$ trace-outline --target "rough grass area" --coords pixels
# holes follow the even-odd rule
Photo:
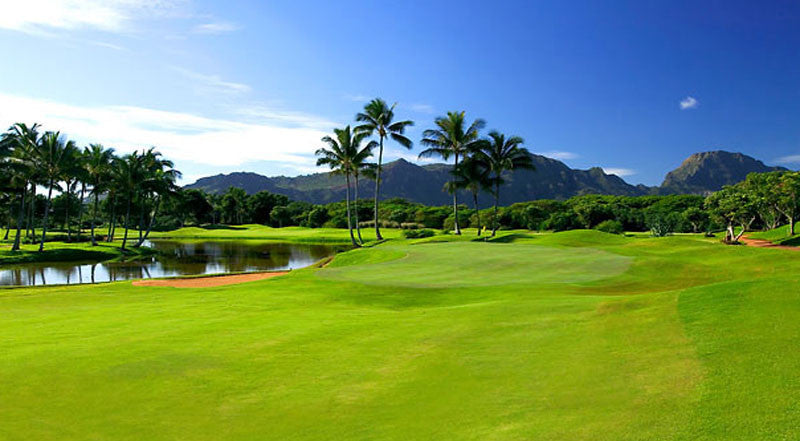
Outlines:
[[[727,246],[693,235],[653,238],[626,237],[593,231],[574,231],[555,234],[527,234],[495,243],[443,236],[415,241],[397,240],[341,254],[327,267],[294,271],[280,278],[216,288],[133,287],[130,282],[88,286],[3,290],[0,299],[0,439],[233,440],[792,440],[800,438],[800,350],[800,254],[785,250]]]

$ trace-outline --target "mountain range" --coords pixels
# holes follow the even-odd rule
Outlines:
[[[573,169],[560,161],[540,155],[533,155],[535,170],[521,170],[510,173],[501,195],[501,205],[537,199],[564,199],[581,194],[601,194],[635,196],[653,194],[707,194],[744,179],[748,173],[787,170],[781,167],[771,167],[747,155],[718,150],[693,154],[677,168],[669,172],[660,186],[631,185],[618,176],[605,173],[599,166],[584,170]],[[327,172],[291,177],[280,176],[270,177],[248,172],[237,172],[201,178],[186,187],[216,194],[224,193],[229,187],[243,188],[249,195],[263,190],[285,195],[292,199],[320,204],[344,200],[345,194],[344,178]],[[382,199],[398,197],[429,205],[445,205],[453,200],[442,188],[449,179],[451,166],[443,163],[419,165],[400,159],[383,165]],[[373,194],[374,182],[362,179],[359,186],[360,196],[367,198]],[[488,206],[490,198],[483,194],[481,206]]]

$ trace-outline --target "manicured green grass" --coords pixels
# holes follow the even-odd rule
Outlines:
[[[251,239],[268,240],[282,242],[309,243],[327,243],[350,244],[350,237],[347,229],[318,228],[312,229],[301,227],[294,227],[274,228],[257,224],[248,225],[209,227],[188,227],[167,232],[152,232],[150,237],[154,239],[162,238],[179,239]],[[402,237],[402,230],[381,228],[381,233],[385,239],[390,239]],[[374,241],[376,237],[373,228],[362,228],[362,238],[366,241]]]
[[[496,243],[473,242],[473,237],[440,236],[416,241],[397,240],[339,255],[327,268],[298,270],[280,278],[227,287],[192,289],[134,287],[129,283],[0,291],[0,440],[60,439],[164,440],[168,439],[383,440],[789,440],[800,438],[800,350],[800,255],[791,251],[728,246],[695,235],[657,238],[621,237],[593,231],[574,231],[555,234],[510,233]]]

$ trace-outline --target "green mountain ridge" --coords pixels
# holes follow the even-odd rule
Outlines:
[[[779,167],[770,167],[747,155],[722,151],[693,154],[677,168],[667,174],[663,184],[658,187],[631,185],[618,176],[605,173],[599,166],[585,170],[573,169],[560,161],[540,155],[533,155],[535,170],[519,170],[508,175],[506,185],[501,193],[501,203],[505,204],[538,199],[565,199],[582,194],[602,194],[628,196],[655,194],[707,194],[727,185],[741,181],[749,172],[761,172],[786,169]],[[201,178],[185,188],[201,189],[211,193],[223,193],[230,187],[242,188],[249,194],[264,190],[285,195],[293,199],[320,204],[343,200],[345,196],[345,182],[343,177],[324,172],[292,177],[283,176],[269,177],[249,172],[237,172]],[[442,205],[450,203],[453,198],[442,189],[450,177],[450,165],[442,163],[419,165],[400,159],[384,165],[382,195],[384,199],[398,197],[429,205]],[[359,195],[364,198],[372,197],[375,182],[363,179],[359,182]],[[491,198],[488,194],[481,194],[481,206],[488,206]],[[462,200],[471,202],[471,197],[464,192]]]

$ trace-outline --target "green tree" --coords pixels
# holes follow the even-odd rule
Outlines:
[[[112,177],[112,165],[115,157],[113,148],[106,149],[100,144],[90,144],[84,151],[84,167],[86,174],[86,178],[91,186],[90,194],[93,198],[93,211],[90,223],[90,233],[92,246],[97,246],[95,231],[95,223],[98,216],[98,210],[99,198],[102,193],[109,189]]]
[[[226,223],[233,224],[240,224],[244,223],[244,216],[247,210],[247,201],[248,197],[246,192],[242,189],[237,187],[229,187],[225,194],[222,196],[221,201],[222,212]]]
[[[142,154],[143,180],[139,188],[140,209],[139,240],[133,247],[139,248],[149,236],[161,205],[164,199],[177,193],[178,189],[175,182],[181,176],[180,172],[174,169],[174,163],[164,158],[154,148],[150,148]],[[144,214],[147,200],[151,201],[152,212],[146,230],[142,233]]]
[[[63,140],[59,132],[47,132],[43,136],[40,142],[35,146],[33,156],[34,163],[36,167],[41,173],[47,185],[48,192],[43,219],[41,240],[39,246],[39,252],[43,251],[48,227],[48,220],[53,189],[59,188],[58,184],[64,177],[64,170],[74,159],[77,153],[77,149],[72,141]]]
[[[19,206],[16,224],[16,234],[11,250],[16,251],[20,250],[21,242],[21,229],[25,223],[26,197],[29,185],[35,197],[35,180],[38,175],[34,161],[34,153],[41,140],[38,124],[28,125],[21,123],[16,123],[0,138],[5,150],[9,153],[6,160],[4,171],[7,181],[7,185],[19,193]],[[33,206],[33,197],[29,205]]]
[[[455,159],[453,169],[457,169],[461,158],[465,158],[468,154],[478,150],[480,145],[479,132],[485,125],[484,120],[478,119],[467,127],[465,119],[465,112],[448,112],[446,117],[438,117],[435,121],[436,129],[428,129],[423,132],[422,144],[429,147],[419,154],[419,158],[437,156],[442,157],[446,162],[451,156]],[[455,234],[460,235],[461,233],[459,225],[457,192],[453,192],[453,214]]]
[[[481,191],[491,188],[492,183],[491,176],[491,170],[487,164],[474,158],[467,158],[456,168],[451,171],[454,177],[453,180],[446,184],[448,191],[452,193],[461,189],[468,190],[472,195],[474,207],[476,213],[478,236],[482,233],[482,228],[478,200],[478,196]]]
[[[401,121],[394,121],[394,109],[396,105],[388,106],[386,102],[380,98],[376,98],[365,105],[364,110],[356,115],[356,121],[363,123],[356,128],[355,132],[365,133],[371,136],[376,134],[379,139],[379,153],[375,176],[374,213],[375,230],[377,240],[382,240],[379,223],[379,204],[383,149],[384,151],[384,140],[388,137],[407,149],[411,149],[413,142],[404,135],[407,127],[413,126],[413,122],[409,120]]]
[[[791,236],[795,234],[795,223],[797,218],[800,213],[800,172],[788,172],[781,175],[777,181],[776,185],[773,189],[776,198],[775,203],[776,209],[786,217],[789,226],[788,233]]]
[[[505,175],[516,169],[526,169],[533,170],[534,168],[530,152],[521,146],[524,142],[523,138],[516,136],[507,137],[496,131],[491,131],[489,135],[489,139],[478,144],[480,149],[476,154],[477,159],[485,164],[491,172],[491,181],[493,189],[494,203],[492,232],[490,236],[494,237],[499,226],[497,213],[498,209],[500,189],[505,182]]]
[[[739,240],[748,230],[757,217],[754,199],[752,194],[747,187],[744,182],[731,186],[727,186],[709,196],[706,200],[705,206],[713,216],[717,217],[726,227],[724,242],[729,244],[738,243]],[[735,226],[741,227],[739,233],[735,233]]]
[[[361,143],[369,134],[365,131],[357,132],[353,134],[349,125],[342,129],[334,129],[335,139],[327,135],[321,139],[329,148],[319,148],[315,153],[318,157],[317,166],[328,166],[334,174],[344,175],[346,180],[346,211],[348,228],[353,246],[359,246],[356,242],[353,232],[352,219],[350,207],[350,197],[351,177],[371,153],[371,147],[360,148]]]

